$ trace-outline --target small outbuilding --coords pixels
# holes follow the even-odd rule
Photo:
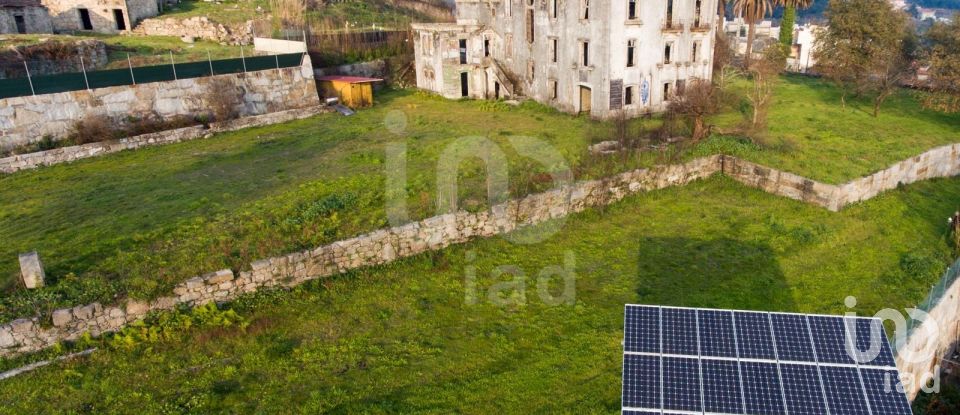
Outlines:
[[[41,4],[38,0],[0,0],[0,34],[53,33],[53,27],[51,18],[48,9]]]
[[[337,97],[342,103],[351,108],[360,108],[372,106],[373,102],[373,84],[383,79],[351,76],[323,76],[316,79],[320,84],[320,89],[324,97]]]

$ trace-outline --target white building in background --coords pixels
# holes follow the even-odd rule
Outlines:
[[[817,33],[826,27],[812,24],[806,24],[802,26],[794,25],[793,43],[790,55],[787,60],[787,70],[795,72],[805,73],[816,64],[813,54]]]
[[[587,113],[595,117],[606,118],[622,111],[631,116],[664,110],[671,97],[693,79],[711,79],[717,0],[457,0],[457,23],[437,24],[414,24],[417,86],[456,100],[465,97],[485,99],[527,97],[569,113]]]
[[[749,34],[749,26],[742,18],[738,17],[731,20],[724,20],[724,30],[737,56],[743,56],[746,52],[746,47]],[[757,54],[763,51],[766,46],[778,41],[779,37],[779,26],[773,26],[774,22],[770,20],[764,20],[756,24],[754,42],[753,52]]]

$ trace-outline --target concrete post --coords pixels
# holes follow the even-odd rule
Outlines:
[[[33,251],[34,252],[24,253],[19,255],[19,262],[21,270],[21,279],[25,287],[29,289],[39,288],[44,286],[45,275],[41,261],[37,252]]]

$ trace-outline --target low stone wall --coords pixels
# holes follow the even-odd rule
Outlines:
[[[90,39],[70,41],[49,40],[35,44],[12,46],[0,51],[0,79],[21,78],[26,82],[26,68],[30,69],[30,75],[34,77],[46,75],[96,70],[107,65],[108,59],[106,44],[100,40]],[[81,56],[84,61],[81,65]],[[26,67],[23,61],[27,61]]]
[[[250,45],[253,41],[253,20],[237,25],[226,25],[210,20],[205,15],[184,19],[179,19],[167,17],[150,18],[142,21],[133,29],[132,33],[141,35],[156,36],[165,36],[188,37],[207,40],[230,45]]]
[[[382,264],[480,237],[487,237],[509,232],[518,228],[565,216],[591,207],[613,203],[632,193],[686,184],[709,176],[719,171],[719,156],[712,156],[680,165],[638,170],[621,174],[605,180],[588,181],[498,205],[488,211],[477,213],[461,211],[370,233],[309,250],[253,262],[249,269],[235,274],[232,270],[223,270],[187,280],[175,287],[171,296],[159,298],[149,302],[129,300],[118,306],[103,306],[97,303],[54,311],[48,328],[37,317],[20,319],[0,326],[0,357],[40,350],[63,340],[74,340],[86,332],[96,335],[117,330],[153,310],[168,310],[180,305],[196,306],[213,301],[224,302],[263,287],[296,285],[308,280],[330,276],[361,267]]]
[[[899,183],[957,174],[957,145],[935,149],[871,176],[840,186],[827,185],[728,156],[719,155],[697,159],[684,164],[631,171],[602,180],[585,181],[498,205],[487,211],[476,213],[460,211],[366,234],[313,249],[253,262],[249,269],[236,273],[232,270],[223,270],[190,279],[176,286],[171,295],[147,302],[134,300],[120,301],[124,305],[106,307],[95,303],[53,312],[50,328],[40,324],[39,317],[23,318],[0,326],[0,356],[9,356],[43,349],[63,340],[74,340],[86,332],[96,335],[116,330],[154,310],[169,310],[179,305],[196,306],[213,301],[226,302],[263,287],[293,286],[309,280],[326,277],[362,267],[378,265],[482,237],[489,237],[561,217],[593,207],[614,203],[631,194],[682,185],[720,173],[729,175],[739,182],[775,194],[812,203],[835,210],[852,201],[870,197],[882,189],[895,187]],[[950,299],[942,302],[933,311],[955,327],[960,313],[960,295],[950,295]],[[954,339],[956,331],[944,331],[936,338],[915,337],[921,348],[932,348],[941,354]],[[904,366],[905,371],[919,370],[920,366]],[[950,290],[960,290],[956,282]]]
[[[128,150],[132,150],[144,147],[175,143],[205,137],[212,133],[236,130],[249,127],[274,124],[308,117],[332,111],[329,107],[319,105],[307,108],[289,110],[241,118],[221,123],[212,123],[209,130],[201,126],[194,126],[131,137],[117,140],[66,147],[3,158],[0,158],[0,173],[13,173],[18,171],[68,162]]]
[[[0,149],[10,149],[40,141],[45,135],[58,139],[63,138],[76,121],[88,116],[105,116],[117,119],[133,116],[155,115],[164,118],[179,116],[191,116],[208,112],[211,105],[210,85],[222,85],[222,81],[228,81],[229,90],[217,90],[217,94],[235,93],[239,103],[235,110],[241,117],[320,105],[310,59],[305,54],[302,66],[196,78],[39,95],[0,99]]]

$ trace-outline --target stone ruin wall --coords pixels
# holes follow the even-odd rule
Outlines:
[[[63,139],[76,121],[88,116],[100,115],[120,119],[133,115],[157,115],[163,118],[178,116],[194,116],[208,111],[208,85],[225,79],[235,86],[242,102],[236,109],[240,117],[318,105],[319,101],[309,56],[305,55],[302,66],[150,83],[0,99],[0,151],[39,142],[45,136]]]
[[[172,36],[184,38],[202,39],[229,45],[250,45],[253,41],[253,20],[240,24],[226,25],[211,20],[203,16],[198,16],[184,19],[165,17],[150,18],[142,21],[133,29],[132,33],[140,35],[155,36]]]

